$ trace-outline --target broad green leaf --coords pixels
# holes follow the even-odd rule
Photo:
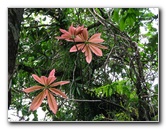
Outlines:
[[[120,29],[122,32],[125,28],[125,21],[126,19],[122,17],[120,20],[120,25],[119,23],[120,27]]]

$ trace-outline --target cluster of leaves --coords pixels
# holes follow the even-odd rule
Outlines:
[[[27,88],[23,90],[26,93],[28,93],[40,90],[42,90],[34,99],[30,107],[30,110],[35,111],[42,103],[43,99],[47,97],[48,101],[48,105],[49,105],[51,111],[55,114],[56,114],[57,110],[57,103],[55,99],[54,98],[54,94],[57,95],[64,97],[62,98],[67,98],[67,97],[64,93],[57,89],[54,88],[58,86],[58,85],[62,85],[67,84],[70,82],[68,81],[64,81],[56,82],[54,83],[55,79],[56,81],[55,73],[55,69],[53,69],[50,73],[48,77],[44,76],[38,77],[38,76],[34,74],[32,75],[35,80],[43,86],[36,85],[28,88]]]
[[[72,25],[70,26],[68,31],[61,29],[59,30],[63,33],[61,37],[57,37],[57,39],[65,39],[67,41],[74,42],[75,44],[70,50],[70,52],[74,52],[81,51],[84,53],[85,53],[87,63],[90,63],[92,60],[92,52],[98,56],[102,56],[102,51],[99,49],[106,49],[108,48],[104,46],[99,43],[102,43],[104,40],[100,38],[101,33],[98,33],[94,34],[90,39],[88,33],[87,28],[81,27],[80,26],[76,28]]]
[[[61,8],[43,9],[45,8],[31,9],[28,8],[24,10],[24,20],[21,26],[20,39],[17,56],[16,63],[17,68],[12,80],[12,85],[11,89],[12,93],[12,102],[9,109],[10,110],[16,111],[16,114],[20,121],[93,121],[141,121],[143,120],[158,121],[158,84],[154,85],[153,86],[154,80],[158,78],[158,33],[156,29],[153,25],[153,21],[157,21],[159,17],[147,8],[97,8],[93,9],[83,8]],[[39,118],[39,110],[32,112],[29,111],[30,104],[34,96],[38,95],[39,92],[34,92],[28,95],[22,92],[21,90],[36,84],[31,75],[36,74],[40,76],[47,76],[53,68],[56,68],[57,81],[66,80],[70,80],[70,85],[59,88],[66,93],[69,99],[65,100],[61,98],[57,98],[58,107],[58,111],[55,116],[50,110],[45,100],[41,106],[41,109],[44,114],[45,118]],[[76,26],[85,25],[90,36],[96,33],[102,33],[101,37],[104,41],[103,43],[108,49],[104,50],[102,55],[99,59],[95,54],[90,64],[85,61],[85,55],[78,53],[70,53],[70,49],[74,46],[73,42],[62,40],[58,40],[54,37],[61,35],[59,28],[67,30],[72,23]],[[145,33],[140,32],[142,27],[146,29]],[[145,109],[149,114],[142,113],[141,114]],[[144,110],[142,111],[140,106],[142,106]],[[133,41],[137,42],[134,45]]]

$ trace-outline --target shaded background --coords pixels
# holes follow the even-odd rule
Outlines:
[[[158,14],[157,9],[141,8],[54,8],[26,8],[24,9],[8,8],[8,69],[9,91],[8,96],[9,109],[16,117],[12,118],[9,112],[8,120],[16,119],[19,121],[90,121],[158,121],[158,36]],[[33,97],[38,94],[34,93],[27,95],[20,91],[24,88],[30,87],[36,83],[31,76],[34,73],[40,75],[46,75],[55,67],[58,80],[64,80],[69,79],[72,83],[67,86],[60,87],[68,96],[71,100],[64,100],[58,97],[59,111],[55,116],[49,109],[46,102],[41,106],[40,111],[29,112],[29,106]],[[77,61],[77,65],[75,65],[76,53],[69,53],[69,50],[73,44],[62,40],[58,41],[54,37],[61,35],[59,28],[68,29],[72,22],[75,26],[82,25],[88,28],[89,35],[93,35],[95,33],[102,33],[101,37],[105,40],[104,45],[108,47],[108,50],[103,50],[103,57],[98,57],[93,54],[93,59],[90,65],[86,63],[84,55],[81,52]],[[44,114],[42,118],[38,118],[41,112]]]

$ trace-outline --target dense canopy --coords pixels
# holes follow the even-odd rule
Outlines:
[[[8,120],[11,121],[159,121],[159,102],[158,77],[159,73],[158,68],[158,8],[28,8],[20,9],[8,8],[8,24],[9,28],[8,35],[8,70],[9,78],[8,109]],[[50,91],[49,88],[53,91],[43,96],[41,105],[38,105],[38,109],[32,111],[30,108],[32,102],[36,96],[40,99],[41,87],[39,83],[44,84],[46,90]],[[50,83],[43,82],[44,76],[51,78],[49,74],[55,68],[55,75],[51,74],[56,80],[57,84],[55,89],[50,86],[53,81]],[[37,86],[35,91],[26,93],[22,91],[33,86]],[[40,76],[43,80],[34,78],[32,75]],[[55,106],[59,109],[54,110]],[[67,82],[63,83],[64,79]],[[55,104],[55,98],[57,105]]]

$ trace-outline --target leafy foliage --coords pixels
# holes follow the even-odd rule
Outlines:
[[[158,121],[158,96],[159,92],[157,79],[158,81],[158,36],[158,14],[156,14],[152,11],[158,9],[148,8],[35,8],[26,8],[23,15],[24,19],[21,25],[20,39],[17,53],[15,74],[13,74],[11,90],[12,96],[12,101],[8,111],[14,111],[18,121]],[[22,90],[35,85],[36,82],[32,79],[32,74],[36,74],[39,76],[48,76],[52,69],[56,69],[57,81],[66,80],[70,80],[70,84],[58,88],[68,96],[68,99],[57,97],[58,109],[56,115],[52,113],[46,101],[44,100],[41,108],[33,112],[29,111],[29,107],[33,99],[33,96],[37,96],[39,93],[38,91],[27,94],[23,93]],[[67,30],[72,23],[75,27],[84,25],[84,27],[88,29],[89,37],[96,33],[101,33],[101,38],[104,40],[103,45],[109,48],[101,52],[104,55],[99,58],[94,54],[90,64],[87,63],[83,54],[79,52],[74,53],[70,53],[70,48],[75,44],[64,40],[59,40],[55,38],[61,35],[60,28],[66,30]],[[14,120],[9,113],[9,120],[12,121]],[[44,116],[39,116],[44,113]]]

